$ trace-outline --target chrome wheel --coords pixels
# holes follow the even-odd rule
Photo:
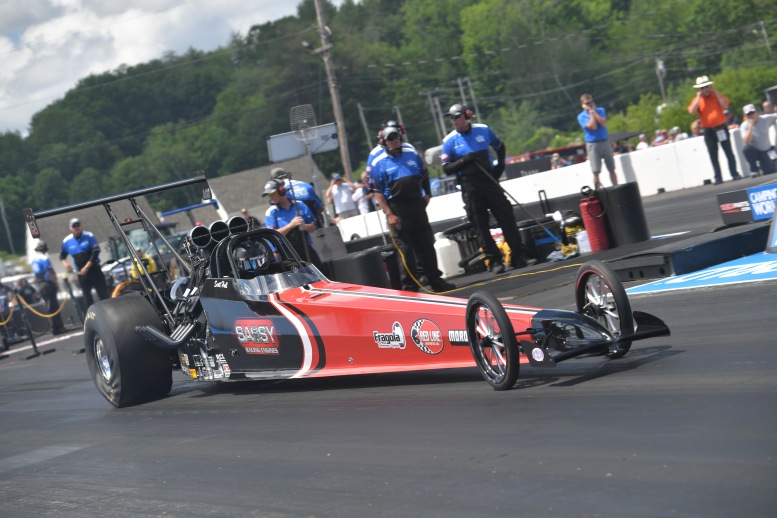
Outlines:
[[[519,369],[519,356],[518,347],[512,325],[502,306],[494,296],[485,292],[476,292],[469,298],[466,315],[466,325],[471,351],[484,379],[497,390],[506,390],[512,387],[517,380]]]

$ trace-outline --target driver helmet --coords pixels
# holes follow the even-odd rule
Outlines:
[[[233,253],[234,260],[239,270],[246,272],[256,272],[266,266],[269,261],[269,251],[262,243],[255,241],[246,241],[237,246]]]

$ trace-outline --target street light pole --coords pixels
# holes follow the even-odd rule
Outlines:
[[[314,0],[317,16],[318,26],[322,47],[313,51],[314,55],[320,53],[324,62],[337,129],[343,173],[347,179],[352,180],[352,169],[350,159],[346,128],[341,104],[339,94],[334,66],[331,54],[332,45],[329,40],[331,32],[324,22],[321,0]]]

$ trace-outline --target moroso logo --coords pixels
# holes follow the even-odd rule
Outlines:
[[[428,354],[437,354],[441,352],[444,346],[442,334],[438,326],[430,320],[424,319],[419,319],[412,324],[410,336],[412,340],[420,350]]]
[[[236,320],[234,327],[234,334],[245,350],[246,354],[256,354],[275,355],[279,354],[278,346],[276,338],[275,326],[270,320],[250,319]]]
[[[398,349],[405,349],[406,344],[404,330],[399,322],[394,322],[391,333],[380,333],[376,331],[373,331],[373,337],[375,342],[379,348]]]
[[[448,330],[448,339],[451,345],[456,346],[469,346],[468,334],[466,330]]]

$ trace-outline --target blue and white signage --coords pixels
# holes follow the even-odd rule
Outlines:
[[[766,253],[761,253],[731,261],[703,270],[679,276],[663,279],[646,284],[626,289],[628,295],[660,292],[674,290],[698,288],[751,282],[768,281],[777,281],[777,257]]]
[[[774,212],[777,199],[777,184],[772,184],[751,188],[747,190],[747,194],[753,220],[757,221],[771,218]]]

